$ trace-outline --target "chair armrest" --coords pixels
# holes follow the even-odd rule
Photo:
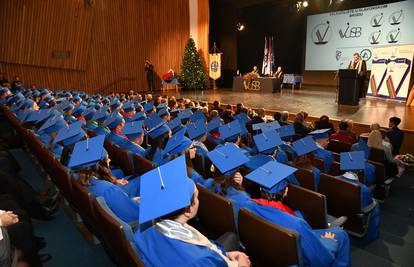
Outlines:
[[[358,217],[362,217],[368,215],[378,204],[377,200],[373,199],[373,202],[369,205],[361,210],[361,211],[362,212],[357,214]]]
[[[342,227],[344,225],[348,218],[346,216],[342,216],[338,218],[328,215],[328,226],[329,228],[338,227]]]

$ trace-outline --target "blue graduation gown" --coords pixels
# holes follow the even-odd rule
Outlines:
[[[134,241],[140,253],[140,257],[145,265],[149,267],[170,267],[175,266],[198,267],[212,266],[223,267],[227,267],[227,264],[221,256],[214,251],[204,246],[198,246],[165,236],[153,227],[151,227],[142,232],[137,230],[134,235]]]
[[[333,155],[331,151],[319,148],[314,153],[315,157],[316,157],[325,161],[324,162],[325,173],[330,173],[330,169],[333,161]]]
[[[152,159],[150,159],[156,166],[160,166],[169,161],[169,157],[164,157],[162,150],[159,148],[158,147],[153,155]],[[150,152],[151,147],[149,146],[146,151],[145,153],[148,154],[149,150]]]
[[[350,266],[349,241],[348,234],[339,228],[333,228],[317,230],[313,230],[300,214],[295,211],[300,217],[295,217],[287,213],[271,207],[261,205],[251,201],[250,196],[245,192],[239,191],[231,187],[228,188],[226,198],[230,199],[232,202],[236,224],[237,225],[238,212],[240,208],[246,208],[255,214],[268,221],[296,231],[300,234],[300,241],[302,252],[303,260],[306,266]],[[335,233],[338,242],[320,237],[322,235],[327,231]]]
[[[95,131],[98,126],[96,122],[92,121],[88,121],[88,123],[82,127],[84,127],[84,128],[92,131],[95,132]]]
[[[105,200],[109,208],[122,220],[128,223],[138,221],[139,217],[139,204],[132,199],[124,192],[117,186],[109,182],[101,180],[95,179],[91,179],[91,184],[88,189],[98,197],[103,197]]]
[[[210,191],[213,192],[218,192],[218,190],[220,187],[220,185],[218,184],[214,185],[214,179],[211,178],[205,179],[199,173],[193,169],[191,171],[191,177],[190,177],[194,182],[202,185]]]
[[[110,132],[109,129],[105,128],[107,127],[104,128],[100,126],[99,126],[95,128],[94,131],[97,135],[103,135],[108,136]]]
[[[371,241],[377,239],[379,235],[380,215],[380,209],[378,205],[377,206],[373,211],[372,210],[370,222],[368,226],[367,232],[364,238],[367,241]],[[357,180],[347,178],[343,176],[337,176],[337,177],[349,182],[351,182],[360,186],[361,190],[361,207],[364,208],[371,204],[373,201],[372,193],[370,189],[364,184]]]
[[[376,169],[376,167],[372,164],[368,162],[366,162],[365,165],[364,173],[365,183],[368,186],[370,186],[374,184],[376,179],[375,173]]]
[[[125,140],[123,139],[127,139],[126,138],[116,133],[112,132],[110,132],[107,136],[106,138],[114,144],[118,145],[123,141]]]
[[[145,157],[146,153],[145,149],[140,146],[139,145],[132,142],[128,140],[129,141],[124,141],[118,144],[119,147],[128,151],[132,153],[137,154],[143,157]]]

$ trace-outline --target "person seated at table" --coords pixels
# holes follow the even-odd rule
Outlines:
[[[174,70],[170,69],[169,69],[167,73],[166,73],[162,76],[162,80],[166,83],[170,83],[174,81],[175,79],[175,75]]]
[[[247,90],[247,89],[251,88],[251,83],[252,85],[253,80],[261,76],[260,75],[257,65],[254,65],[252,71],[248,73],[243,76],[243,84],[245,89]]]
[[[283,80],[283,74],[282,67],[280,66],[278,66],[276,71],[273,73],[273,77],[275,77],[276,82],[275,87],[273,91],[274,92],[276,92],[281,89],[281,87]]]
[[[342,120],[339,124],[338,128],[338,132],[331,135],[330,138],[330,139],[334,139],[345,143],[352,144],[356,143],[356,141],[353,136],[349,133],[349,125],[346,120]]]
[[[197,215],[199,204],[198,196],[199,192],[193,181],[187,177],[184,157],[182,156],[142,176],[142,199],[140,207],[140,223],[144,224],[153,221],[152,225],[147,229],[134,232],[134,242],[137,247],[143,262],[146,266],[215,266],[250,267],[250,261],[247,255],[238,251],[239,243],[237,236],[233,233],[226,233],[216,241],[211,241],[197,230],[187,223]]]

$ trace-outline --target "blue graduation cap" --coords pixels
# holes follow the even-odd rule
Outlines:
[[[233,119],[236,119],[244,123],[245,124],[246,124],[251,121],[247,114],[243,112],[241,112],[233,117],[235,118]]]
[[[238,120],[233,120],[233,121],[219,127],[219,131],[221,138],[227,141],[232,141],[236,137],[241,134],[241,126]]]
[[[143,121],[134,121],[126,123],[123,129],[122,134],[126,135],[129,139],[133,139],[140,135],[144,132],[143,127]]]
[[[159,124],[152,128],[148,131],[148,135],[153,139],[158,137],[164,134],[171,130],[170,129],[165,122],[161,122],[163,123]]]
[[[39,129],[38,131],[46,131],[47,133],[51,133],[55,131],[56,131],[62,127],[63,127],[66,125],[66,121],[62,118],[62,116],[55,115],[47,120]]]
[[[18,112],[16,115],[17,119],[21,121],[25,121],[27,118],[28,117],[29,117],[32,112],[32,110],[25,110]]]
[[[94,115],[95,115],[96,111],[97,110],[93,107],[92,107],[90,108],[89,108],[85,111],[83,115],[86,120],[91,120]]]
[[[167,109],[168,107],[168,103],[164,102],[162,103],[160,103],[159,106],[158,104],[156,108],[158,109],[156,110]]]
[[[155,128],[157,126],[163,123],[163,120],[158,116],[159,115],[155,113],[145,119],[145,124],[149,130],[150,129]]]
[[[318,149],[318,147],[315,142],[311,136],[307,136],[303,138],[295,141],[293,142],[292,143],[293,148],[298,156],[301,156],[314,151]]]
[[[108,113],[107,112],[108,108],[109,107],[105,106],[103,107],[95,113],[93,117],[92,118],[93,121],[102,122],[108,117]]]
[[[282,126],[279,130],[279,136],[282,138],[286,137],[290,137],[294,135],[295,135],[295,131],[294,126],[293,124],[289,124]]]
[[[183,126],[180,119],[177,117],[171,120],[167,123],[168,127],[172,130],[173,133],[175,133],[183,127]]]
[[[276,161],[270,161],[265,164],[259,167],[245,176],[247,180],[248,179],[260,185],[264,189],[270,193],[276,193],[285,188],[287,183],[287,178],[294,173],[297,169],[280,163]]]
[[[185,122],[190,119],[190,118],[193,114],[191,110],[192,109],[186,109],[177,114],[178,118],[180,118],[182,122]]]
[[[253,136],[253,139],[260,153],[261,152],[275,148],[278,146],[283,144],[283,142],[280,137],[278,133],[275,131],[269,131]]]
[[[123,119],[123,117],[119,112],[115,112],[111,114],[110,115],[105,121],[103,125],[104,127],[108,127],[108,128],[112,129],[119,125]]]
[[[77,135],[82,131],[81,126],[82,128],[82,121],[77,121],[65,127],[60,128],[55,138],[53,143],[55,143],[68,139]]]
[[[168,153],[171,155],[175,155],[175,154],[179,153],[189,147],[192,143],[192,142],[189,138],[185,137],[185,135],[186,129],[184,128],[180,130],[175,134],[175,135],[169,138],[165,148],[163,152],[164,155]]]
[[[92,138],[87,139],[76,143],[68,163],[68,168],[86,167],[90,166],[103,159],[107,154],[103,146],[104,145],[105,135],[99,135]]]
[[[207,153],[207,155],[214,165],[218,168],[220,172],[224,174],[229,171],[233,170],[249,161],[249,158],[245,154],[241,152],[240,148],[233,143],[228,143],[223,146],[218,147],[215,149]]]
[[[118,99],[114,99],[110,104],[110,107],[112,111],[113,111],[121,106],[122,104]]]
[[[154,110],[154,105],[153,101],[146,103],[143,105],[144,109],[145,112],[148,113]]]
[[[161,166],[146,173],[141,176],[141,184],[140,188],[141,198],[139,214],[139,218],[140,224],[143,224],[191,205],[191,200],[195,189],[195,185],[193,181],[187,177],[185,157],[181,156]]]
[[[165,116],[170,115],[170,114],[167,109],[160,109],[157,113],[161,118]]]
[[[322,139],[329,138],[329,133],[330,129],[318,129],[320,130],[315,130],[309,133],[309,135],[313,136],[316,139]]]
[[[148,117],[147,116],[143,110],[142,112],[136,113],[131,119],[131,121],[135,121],[144,120]]]
[[[364,170],[365,168],[365,161],[366,163],[364,151],[355,151],[353,152],[344,152],[340,153],[340,169],[343,170]]]
[[[81,104],[77,106],[76,106],[72,114],[73,116],[77,117],[81,115],[85,112],[86,108],[86,106]]]
[[[135,110],[135,108],[134,104],[130,101],[129,101],[125,103],[122,108],[124,112],[128,112],[127,113],[133,110]]]
[[[66,111],[74,109],[74,105],[69,101],[67,100],[63,102],[62,102],[60,106],[60,107],[63,112],[67,112]]]
[[[205,115],[201,110],[197,110],[192,116],[191,114],[190,121],[195,122],[199,120],[203,120],[205,122],[207,119]]]
[[[262,122],[262,123],[255,124],[251,127],[253,127],[253,130],[260,130],[264,133],[265,132],[273,130],[277,130],[281,128],[281,127],[278,121],[276,120],[273,121],[269,123]]]
[[[44,117],[43,116],[47,115],[48,110],[32,110],[32,112],[23,120],[26,122],[36,122],[40,119]]]
[[[215,117],[208,122],[207,127],[208,132],[211,132],[217,130],[221,125],[221,120],[220,116],[217,116]]]
[[[197,139],[205,135],[207,131],[207,127],[205,121],[202,119],[200,119],[187,126],[187,131],[188,135],[191,140]]]
[[[177,117],[178,115],[182,110],[180,109],[172,109],[174,110],[170,110],[170,114],[174,117]]]

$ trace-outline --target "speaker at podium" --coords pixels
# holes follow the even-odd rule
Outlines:
[[[359,101],[359,95],[360,85],[358,73],[356,69],[339,69],[339,89],[338,104],[345,105],[358,105]]]

